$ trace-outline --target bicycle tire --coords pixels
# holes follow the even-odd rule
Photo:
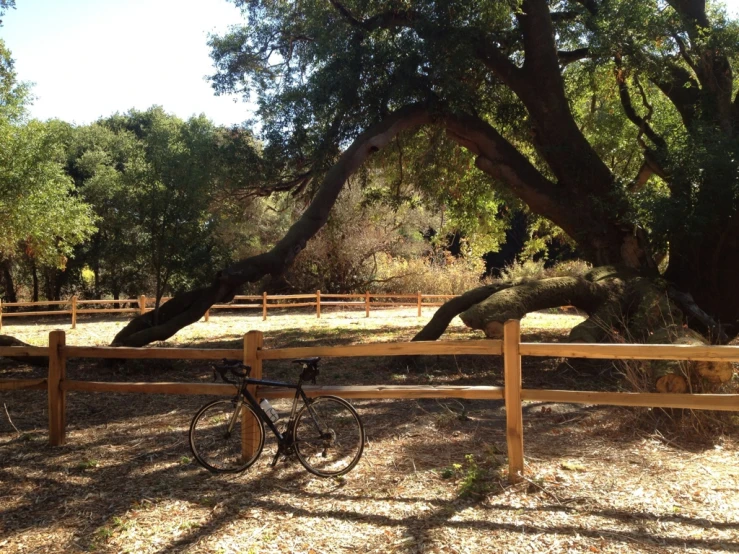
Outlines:
[[[309,404],[305,404],[298,413],[293,431],[293,443],[299,462],[312,474],[322,477],[333,477],[343,475],[355,467],[361,458],[365,441],[365,431],[359,415],[350,403],[341,398],[333,396],[321,396],[313,399]],[[320,426],[320,433],[316,427]]]
[[[261,421],[252,408],[248,405],[241,403],[241,414],[237,415],[233,429],[229,432],[228,427],[237,407],[234,400],[217,400],[203,406],[195,415],[190,426],[189,437],[190,448],[196,460],[209,471],[217,473],[236,473],[244,471],[254,463],[261,454],[264,444],[265,434]],[[241,432],[245,419],[252,420],[259,430],[259,437],[251,456],[245,460],[242,453],[242,441]]]

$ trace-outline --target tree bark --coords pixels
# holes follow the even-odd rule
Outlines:
[[[415,335],[412,341],[428,341],[437,340],[444,332],[454,317],[467,310],[493,294],[509,287],[514,286],[515,282],[502,282],[496,284],[480,287],[469,291],[444,303],[436,312],[430,321],[424,327],[420,332]]]

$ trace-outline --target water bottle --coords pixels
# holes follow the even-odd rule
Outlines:
[[[280,419],[280,415],[268,401],[267,399],[261,399],[260,406],[270,419],[274,424]]]

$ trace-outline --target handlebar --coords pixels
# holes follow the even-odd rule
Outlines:
[[[220,364],[213,364],[212,367],[214,374],[214,381],[217,381],[217,373],[221,375],[222,380],[227,383],[238,385],[237,382],[227,377],[228,372],[229,373],[239,379],[247,377],[251,369],[251,367],[236,360],[230,361],[224,358]]]
[[[214,381],[217,381],[217,375],[220,374],[221,378],[224,382],[239,386],[238,382],[227,377],[228,373],[239,379],[245,379],[251,371],[251,367],[237,360],[230,361],[224,358],[220,364],[212,364],[214,376]],[[293,362],[302,364],[303,368],[300,377],[300,381],[311,381],[314,385],[316,382],[316,377],[319,375],[318,362],[320,358],[314,358],[294,359]]]

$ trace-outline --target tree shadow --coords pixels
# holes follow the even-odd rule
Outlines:
[[[72,551],[79,545],[94,551],[107,549],[105,534],[116,532],[116,523],[160,503],[183,502],[194,511],[205,505],[213,507],[200,525],[172,537],[157,550],[161,553],[180,552],[221,532],[243,519],[245,511],[254,509],[263,514],[290,513],[295,518],[350,522],[402,532],[417,542],[434,543],[433,531],[448,528],[485,533],[542,534],[601,538],[603,533],[584,524],[515,524],[496,514],[504,512],[529,513],[537,517],[550,512],[588,514],[629,525],[629,530],[608,531],[608,540],[626,543],[710,549],[736,553],[738,546],[706,539],[658,534],[639,526],[641,522],[669,519],[676,524],[733,531],[739,529],[739,523],[685,516],[604,508],[573,507],[550,502],[530,508],[498,502],[486,497],[476,500],[399,493],[386,482],[369,489],[360,484],[332,482],[321,490],[313,489],[315,480],[295,462],[268,469],[269,453],[246,474],[230,478],[210,475],[190,460],[185,436],[190,412],[173,398],[172,402],[136,412],[136,423],[97,413],[73,412],[80,426],[71,428],[67,446],[52,448],[42,440],[17,440],[1,445],[0,481],[6,494],[18,497],[15,505],[0,504],[3,536],[12,540],[33,528],[48,529],[55,525],[70,529],[74,538],[60,548]],[[501,401],[438,401],[425,399],[416,401],[373,400],[356,402],[369,434],[368,463],[378,463],[387,448],[393,449],[394,475],[404,479],[415,474],[432,476],[455,462],[464,463],[466,453],[484,460],[487,444],[505,452],[505,420]],[[537,437],[570,423],[554,421],[551,412],[536,412],[546,405],[527,405],[527,436]],[[540,458],[555,459],[580,455],[587,446],[582,440],[562,442],[557,449],[532,448]],[[432,508],[423,514],[403,515],[403,509],[381,514],[380,505],[390,502],[402,505],[427,504]],[[103,403],[114,415],[130,407],[120,395],[100,395],[102,399],[119,400]],[[598,408],[584,408],[555,415],[585,418],[599,414]],[[473,508],[477,515],[473,519],[457,517]],[[455,486],[439,481],[453,495]],[[360,499],[368,509],[352,508]],[[368,465],[363,471],[366,479],[373,472]],[[37,404],[28,409],[44,412]],[[87,514],[83,522],[78,514]]]

